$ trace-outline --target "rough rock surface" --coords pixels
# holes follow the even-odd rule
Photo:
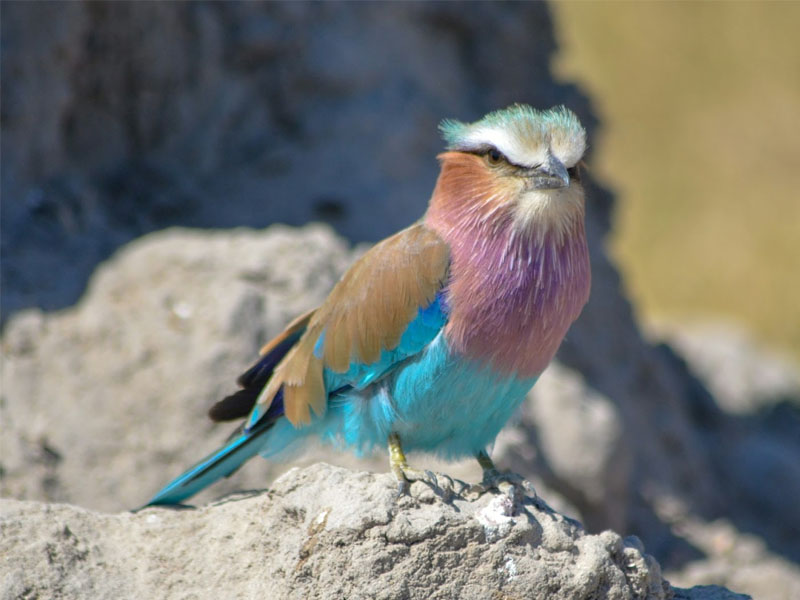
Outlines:
[[[512,487],[469,500],[459,494],[446,503],[423,483],[414,483],[409,495],[398,499],[391,475],[370,475],[319,464],[304,470],[294,469],[279,478],[268,493],[234,496],[197,510],[147,509],[137,513],[103,514],[67,505],[0,500],[0,554],[3,558],[0,598],[217,598],[221,597],[394,599],[465,598],[595,599],[669,599],[676,593],[661,576],[659,566],[635,538],[624,539],[610,531],[588,536],[580,525]],[[697,600],[746,598],[717,587],[677,590],[675,597]]]
[[[326,226],[313,226],[297,231],[275,226],[267,234],[244,230],[212,233],[174,230],[152,235],[128,246],[97,272],[83,302],[75,309],[53,316],[36,311],[24,313],[10,323],[3,338],[3,400],[0,411],[5,433],[2,437],[0,492],[5,496],[67,502],[107,511],[127,510],[143,502],[168,479],[224,441],[232,426],[214,427],[206,415],[207,408],[221,396],[235,388],[234,378],[252,361],[261,345],[297,314],[316,306],[354,255]],[[270,479],[267,461],[254,460],[208,498],[242,487],[263,487]]]

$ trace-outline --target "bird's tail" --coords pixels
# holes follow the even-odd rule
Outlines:
[[[145,506],[177,504],[199,492],[218,480],[231,475],[246,461],[257,454],[263,445],[263,436],[275,423],[275,419],[266,419],[248,431],[237,430],[227,443],[176,478],[159,491]]]
[[[315,311],[309,311],[296,319],[279,335],[262,348],[260,357],[254,365],[237,379],[241,389],[217,402],[208,413],[213,421],[226,421],[248,416],[246,424],[239,427],[223,446],[186,471],[163,488],[145,506],[177,504],[204,489],[219,479],[231,475],[246,461],[257,454],[264,444],[264,436],[284,414],[283,387],[279,389],[269,405],[260,409],[255,406],[260,393],[273,376],[275,368],[302,336]]]

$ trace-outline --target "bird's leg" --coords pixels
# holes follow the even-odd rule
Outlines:
[[[498,472],[492,460],[486,451],[481,451],[476,454],[476,458],[483,470],[485,479],[487,473]]]
[[[480,450],[475,456],[483,471],[483,475],[481,483],[472,487],[477,492],[479,487],[481,492],[497,488],[502,479],[502,475],[500,474],[491,458],[485,450]]]
[[[402,495],[408,492],[411,481],[423,481],[431,485],[435,488],[438,488],[437,478],[432,472],[420,470],[409,467],[404,453],[399,435],[393,432],[389,435],[388,444],[390,459],[390,467],[398,483],[398,493]]]
[[[535,498],[536,494],[535,490],[530,482],[516,474],[511,472],[500,473],[486,451],[480,450],[475,456],[483,471],[483,475],[481,483],[474,485],[470,488],[470,492],[481,494],[492,489],[496,489],[502,492],[513,491],[513,488],[519,486]],[[510,490],[502,488],[511,488]]]

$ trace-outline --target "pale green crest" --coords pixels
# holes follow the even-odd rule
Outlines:
[[[524,104],[515,104],[507,108],[489,113],[481,119],[470,124],[450,119],[443,120],[439,127],[449,150],[468,152],[479,152],[494,148],[504,154],[511,163],[526,167],[533,167],[545,161],[548,154],[554,155],[568,167],[574,166],[581,159],[586,147],[586,133],[575,114],[562,105],[541,111]]]

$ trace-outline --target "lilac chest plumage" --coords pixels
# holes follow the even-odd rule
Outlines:
[[[458,196],[481,187],[458,172],[450,178],[446,164],[425,221],[449,243],[451,251],[450,275],[445,296],[451,316],[445,332],[450,348],[468,358],[491,366],[495,371],[520,377],[532,377],[542,372],[555,353],[569,327],[578,316],[588,298],[591,279],[582,208],[558,227],[548,228],[546,223],[535,223],[523,229],[510,208],[483,200],[469,202]],[[452,179],[460,184],[443,189]]]
[[[488,363],[501,372],[529,378],[542,372],[554,355],[568,328],[579,314],[588,297],[590,285],[590,273],[588,255],[582,222],[559,244],[551,235],[537,241],[507,231],[487,241],[482,248],[476,248],[469,238],[452,240],[451,279],[447,289],[447,299],[451,314],[446,333],[451,347],[469,358]]]

